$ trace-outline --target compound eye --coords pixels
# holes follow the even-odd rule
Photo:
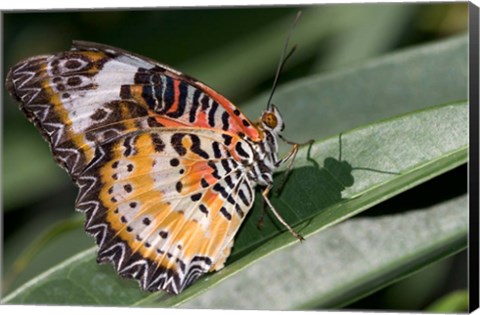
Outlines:
[[[262,117],[262,122],[267,126],[272,129],[276,128],[276,127],[278,123],[277,118],[274,113],[269,112],[268,113],[264,113]]]

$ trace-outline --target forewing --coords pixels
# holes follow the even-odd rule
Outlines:
[[[49,144],[57,162],[75,178],[93,159],[98,143],[102,143],[135,130],[143,130],[165,126],[172,127],[193,126],[243,134],[255,141],[260,137],[258,131],[238,109],[226,99],[202,83],[155,61],[115,48],[98,44],[82,42],[75,42],[72,50],[54,55],[37,56],[19,63],[11,69],[7,76],[7,86],[9,91],[21,104],[21,108],[25,114],[38,128]]]
[[[98,261],[112,262],[120,275],[137,279],[144,289],[154,291],[162,289],[172,293],[178,293],[204,273],[222,268],[233,243],[233,238],[245,216],[251,207],[254,199],[253,188],[242,169],[241,158],[237,156],[236,148],[242,147],[242,154],[252,154],[248,144],[233,134],[195,128],[164,128],[148,132],[133,132],[100,146],[91,164],[79,177],[78,183],[81,189],[77,201],[77,208],[87,214],[86,230],[94,235],[99,246]]]

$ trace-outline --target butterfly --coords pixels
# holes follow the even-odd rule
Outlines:
[[[97,262],[111,262],[120,275],[137,280],[142,289],[150,291],[163,290],[177,295],[204,273],[222,269],[233,245],[234,237],[253,204],[257,185],[264,188],[262,195],[269,208],[274,209],[267,196],[273,182],[272,174],[280,165],[293,158],[299,148],[296,143],[285,157],[279,159],[277,140],[285,126],[278,108],[270,102],[258,121],[252,122],[226,98],[202,82],[155,61],[114,47],[90,42],[74,41],[71,50],[51,55],[36,56],[20,62],[9,70],[6,83],[9,92],[20,104],[20,108],[49,144],[55,161],[65,169],[79,189],[75,208],[85,214],[85,231],[93,236],[98,246]],[[302,239],[274,210],[275,215],[297,238]]]

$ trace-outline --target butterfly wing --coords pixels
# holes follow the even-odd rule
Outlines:
[[[86,213],[85,230],[94,235],[99,246],[98,261],[112,261],[120,274],[139,280],[144,289],[177,293],[205,272],[222,268],[232,245],[234,236],[254,200],[253,185],[246,176],[241,163],[254,158],[250,146],[244,139],[256,141],[262,137],[257,128],[229,101],[199,81],[147,58],[104,45],[76,41],[71,51],[30,58],[14,66],[7,75],[7,89],[20,103],[21,109],[49,143],[55,159],[72,177],[80,189],[76,207]]]
[[[113,262],[118,273],[138,280],[143,289],[154,291],[161,289],[173,293],[178,293],[205,272],[221,269],[233,243],[233,238],[254,200],[253,188],[242,168],[242,160],[253,154],[248,144],[232,133],[195,128],[161,128],[148,131],[132,132],[100,146],[91,164],[80,174],[78,182],[81,189],[77,201],[77,208],[86,213],[86,230],[94,235],[99,246],[98,261]]]
[[[7,86],[9,91],[21,104],[21,108],[26,115],[38,128],[49,144],[57,162],[75,178],[92,161],[98,144],[138,129],[143,130],[165,126],[208,128],[242,134],[255,141],[261,136],[256,128],[231,102],[202,83],[155,61],[109,46],[85,42],[74,42],[72,50],[58,54],[34,57],[21,62],[12,68],[7,76]]]

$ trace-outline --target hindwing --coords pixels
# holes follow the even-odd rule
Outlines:
[[[247,178],[240,162],[234,156],[237,143],[242,143],[250,154],[249,147],[243,140],[231,133],[221,133],[206,129],[184,128],[162,128],[149,131],[132,132],[102,144],[88,168],[80,174],[78,183],[81,188],[76,207],[87,214],[86,231],[94,235],[99,246],[98,261],[112,261],[120,275],[137,279],[144,289],[153,291],[161,289],[173,293],[178,293],[203,273],[222,268],[233,243],[233,238],[254,200],[253,185]]]

